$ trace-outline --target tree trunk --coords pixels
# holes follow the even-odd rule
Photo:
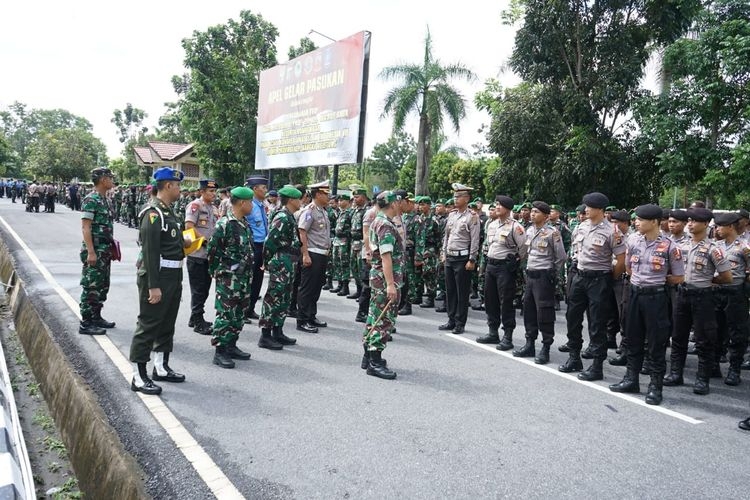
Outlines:
[[[429,188],[428,184],[429,172],[429,159],[430,155],[429,148],[430,146],[429,142],[430,138],[428,118],[425,111],[420,116],[417,147],[416,175],[415,178],[415,195],[429,195]]]
[[[313,168],[315,168],[315,175],[314,173],[315,182],[321,182],[327,179],[328,177],[328,167],[326,166],[318,166]]]

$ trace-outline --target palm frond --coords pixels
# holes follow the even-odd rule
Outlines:
[[[382,79],[387,80],[400,78],[401,79],[406,79],[415,74],[421,72],[421,68],[419,66],[412,64],[399,64],[387,67],[382,70],[378,76]]]
[[[448,84],[442,83],[435,86],[433,90],[435,98],[441,110],[446,113],[455,130],[458,132],[460,128],[460,120],[466,116],[466,102],[462,95],[455,89]]]

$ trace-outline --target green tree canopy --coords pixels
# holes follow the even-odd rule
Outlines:
[[[28,162],[28,170],[35,178],[59,181],[69,181],[75,178],[89,179],[90,170],[96,167],[98,159],[100,164],[107,164],[106,149],[103,143],[88,130],[75,129],[60,129],[42,132],[36,139],[29,149]]]
[[[378,182],[383,185],[389,187],[393,187],[398,183],[400,170],[410,158],[414,157],[416,153],[416,146],[413,137],[403,132],[396,132],[384,143],[379,143],[374,146],[371,154],[366,160],[368,170],[371,175],[377,177]]]

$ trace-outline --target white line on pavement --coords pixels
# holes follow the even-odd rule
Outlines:
[[[155,396],[144,395],[139,392],[137,394],[156,421],[160,424],[206,484],[217,498],[226,499],[243,499],[244,497],[229,479],[185,428],[161,399]],[[25,252],[40,273],[80,320],[79,303],[58,283],[49,271],[30,248],[1,216],[0,221]],[[133,370],[132,365],[128,360],[107,336],[92,336],[129,383],[132,377]]]
[[[509,359],[563,378],[571,382],[577,383],[606,394],[643,407],[678,419],[694,425],[705,423],[702,421],[694,418],[661,406],[649,405],[643,400],[625,394],[612,392],[606,387],[591,382],[581,381],[575,376],[558,371],[557,369],[546,365],[539,365],[527,358],[521,358],[515,357],[509,352],[499,351],[493,346],[478,343],[473,340],[457,335],[446,333],[445,336],[464,343],[471,346],[505,357]]]

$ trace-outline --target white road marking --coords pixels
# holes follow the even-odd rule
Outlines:
[[[480,344],[473,340],[457,335],[446,333],[445,336],[464,343],[471,346],[478,348],[543,371],[575,383],[580,384],[608,395],[678,419],[694,425],[705,423],[702,421],[694,418],[661,406],[649,405],[644,400],[625,394],[612,392],[608,388],[592,382],[580,381],[574,373],[573,375],[560,372],[557,368],[546,365],[539,365],[533,362],[533,358],[520,358],[512,356],[511,351],[499,351],[492,345]]]
[[[229,479],[179,421],[163,401],[159,397],[145,395],[139,392],[137,394],[156,421],[160,424],[215,496],[222,499],[244,499],[244,497]],[[40,273],[80,320],[79,304],[55,279],[49,271],[30,248],[1,216],[0,221],[25,252]],[[108,337],[104,336],[92,336],[120,372],[129,384],[132,378],[132,365],[129,361]]]

